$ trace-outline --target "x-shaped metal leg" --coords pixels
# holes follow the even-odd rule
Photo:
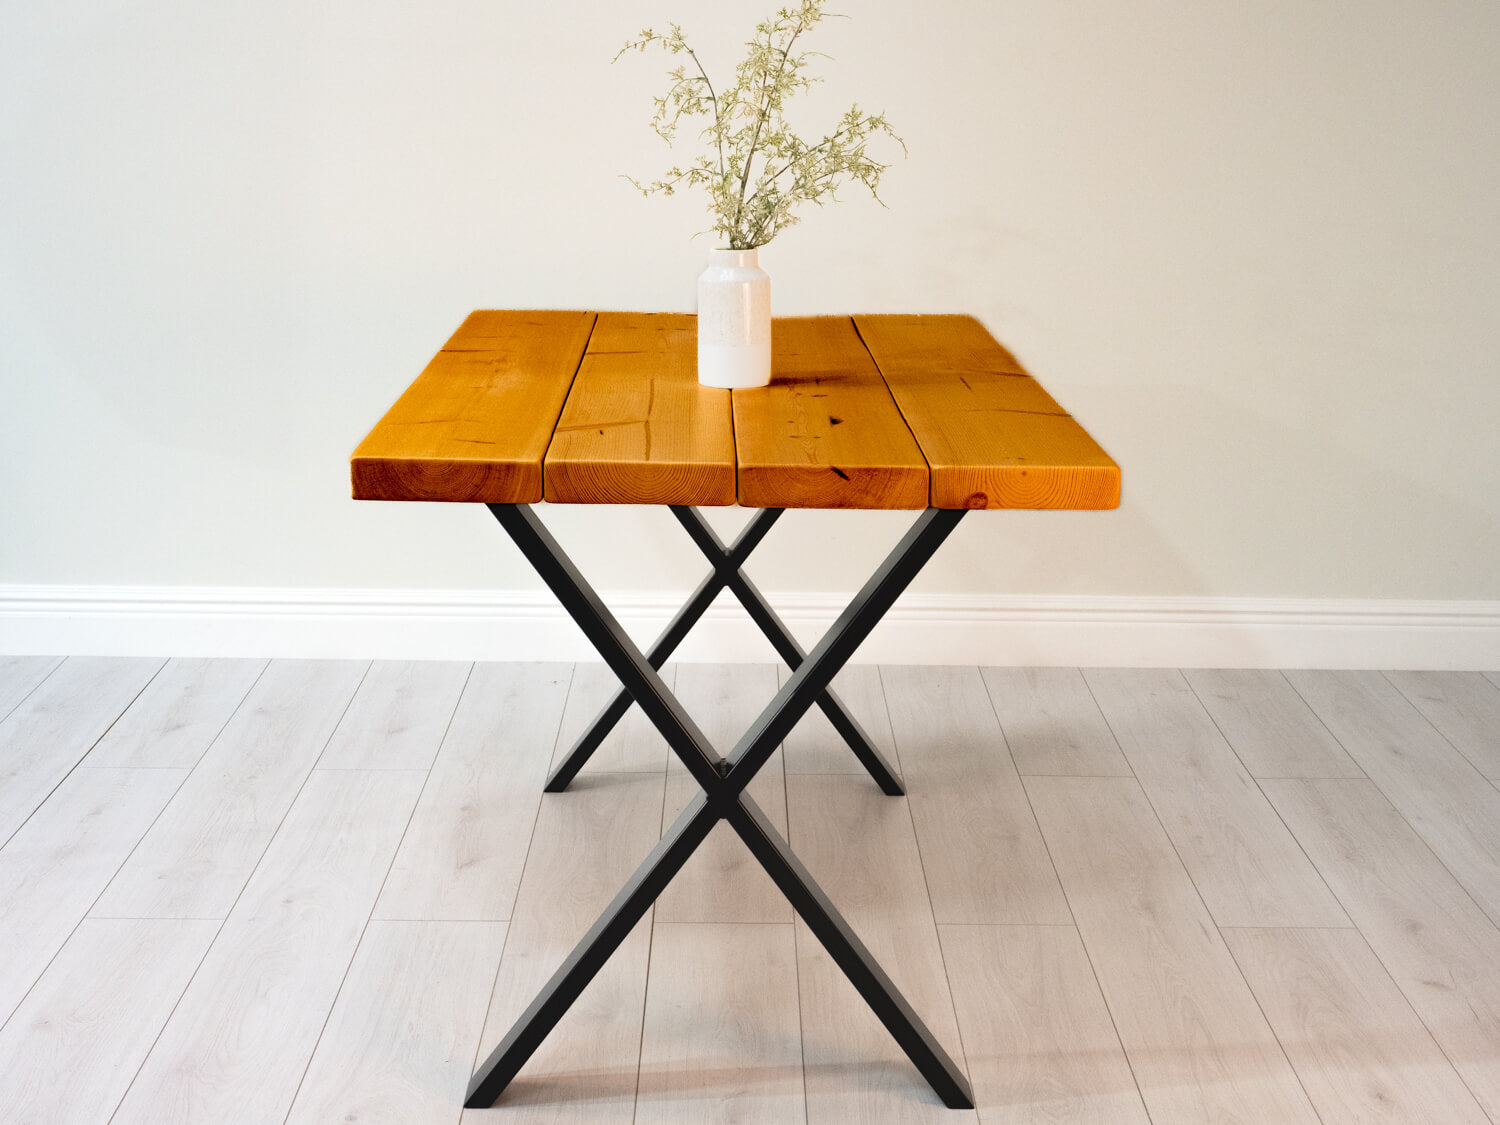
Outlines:
[[[927,509],[735,746],[727,759],[719,759],[698,727],[527,505],[491,505],[490,509],[702,788],[471,1080],[466,1108],[490,1106],[719,820],[727,820],[946,1105],[952,1108],[973,1108],[966,1079],[744,789],[774,751],[962,517],[964,510]]]
[[[807,655],[741,567],[785,509],[763,509],[753,518],[733,544],[727,548],[696,510],[689,506],[672,506],[672,511],[713,568],[645,655],[652,669],[660,669],[722,589],[729,587],[787,665],[795,672]],[[817,704],[887,796],[905,794],[896,773],[834,693],[826,688],[817,698]],[[632,696],[623,688],[605,707],[556,768],[544,786],[546,792],[563,792],[631,705]]]

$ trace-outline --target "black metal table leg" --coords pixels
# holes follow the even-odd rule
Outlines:
[[[827,685],[965,513],[928,508],[741,739],[727,761],[721,761],[688,714],[529,508],[523,505],[489,505],[495,515],[703,789],[475,1075],[465,1106],[490,1106],[716,822],[727,819],[947,1106],[973,1108],[967,1081],[744,790],[787,733],[826,690]]]

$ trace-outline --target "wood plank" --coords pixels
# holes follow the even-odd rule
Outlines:
[[[75,769],[0,852],[0,996],[0,1020],[7,1018],[68,938],[113,875],[182,782],[186,771],[98,769]]]
[[[908,800],[924,859],[935,919],[940,923],[1070,923],[1072,918],[977,668],[882,666],[881,673],[895,739],[900,753]]]
[[[1500,1120],[1500,973],[1500,933],[1372,780],[1282,780],[1260,783],[1328,881],[1378,957],[1492,1120]]]
[[[766,387],[734,390],[731,394],[738,465],[739,503],[751,507],[925,509],[929,493],[928,466],[879,373],[848,317],[776,318],[772,328],[772,382]]]
[[[352,488],[355,499],[511,503],[534,503],[543,497],[542,459],[595,321],[591,311],[474,311],[351,455]]]
[[[132,1084],[112,1121],[153,1125],[162,1121],[278,1121],[287,1114],[351,960],[423,779],[422,771],[340,771],[317,771],[309,780]]]
[[[1089,669],[1084,675],[1126,756],[1216,921],[1222,925],[1345,926],[1348,919],[1178,671],[1167,669]]]
[[[1131,776],[1130,767],[1119,748],[1079,669],[985,667],[980,670],[1018,771],[1021,775]]]
[[[931,468],[931,505],[946,508],[1107,509],[1119,506],[1120,469],[1098,444],[974,318],[966,316],[856,315],[856,325]]]
[[[1386,673],[1387,677],[1426,718],[1481,772],[1492,780],[1500,781],[1500,689],[1481,672],[1462,672],[1412,671]]]
[[[675,922],[791,922],[792,908],[728,824],[720,822],[657,900],[657,920]],[[677,673],[677,696],[718,752],[726,755],[778,690],[774,664],[682,664]],[[749,785],[748,792],[782,834],[788,832],[783,751],[777,750]],[[700,789],[674,754],[668,766],[666,795],[661,828],[666,830]]]
[[[1500,793],[1378,672],[1296,672],[1288,673],[1289,679],[1342,744],[1494,921],[1500,925]]]
[[[943,953],[956,984],[955,996],[981,1118],[1020,1123],[1096,1122],[1102,1125],[1148,1122],[1141,1098],[1078,932],[1073,926],[941,926]]]
[[[163,665],[163,660],[90,657],[70,657],[17,705],[0,725],[0,845],[9,838],[120,716]]]
[[[514,902],[567,690],[570,669],[568,665],[480,663],[474,666],[380,899],[375,916],[384,919],[467,920],[508,920]]]
[[[764,1122],[773,1125],[806,1121],[801,1042],[798,1022],[795,941],[791,924],[669,924],[658,921],[654,928],[635,1121],[643,1125],[658,1123]]]
[[[872,785],[856,785],[846,776],[793,775],[787,782],[792,845],[806,866],[936,1038],[961,1067],[964,1057],[912,822],[905,800],[888,798]],[[797,923],[797,963],[808,1121],[959,1122],[976,1120],[975,1115],[947,1110],[800,918]]]
[[[2,720],[62,663],[63,658],[58,656],[2,655],[0,659],[0,720]]]
[[[225,917],[257,865],[358,686],[367,666],[360,662],[274,660],[90,912],[97,917]]]
[[[482,1037],[479,1058],[483,1060],[507,1032],[657,842],[664,781],[662,775],[618,774],[581,776],[566,794],[550,795],[543,801]],[[510,1121],[529,1122],[586,1120],[630,1123],[634,1110],[651,938],[651,915],[648,911],[505,1091],[500,1104]],[[488,1121],[495,1115],[489,1111],[469,1111],[464,1121]]]
[[[1130,779],[1031,777],[1025,783],[1077,920],[1077,924],[1153,1122],[1251,1121],[1312,1123],[1318,1121],[1280,1047],[1138,783]]]
[[[1183,673],[1195,694],[1253,777],[1360,777],[1365,775],[1278,670],[1194,670]]]
[[[627,772],[665,773],[670,752],[665,741],[636,705],[632,705],[584,766],[582,774],[599,774]],[[575,665],[561,728],[551,766],[555,768],[620,688],[620,681],[605,664],[589,662]],[[674,689],[677,665],[669,663],[658,672],[669,691]]]
[[[601,313],[545,457],[545,495],[548,502],[710,505],[729,505],[736,501],[735,454],[729,391],[701,386],[696,377],[696,319],[686,314]]]
[[[375,661],[370,668],[317,764],[321,768],[382,769],[428,769],[433,763],[472,666],[469,662],[421,661]]]
[[[1465,1125],[1484,1125],[1489,1120],[1362,937],[1354,930],[1302,929],[1226,929],[1224,937],[1300,1077],[1316,1109],[1325,1121],[1379,1121]]]
[[[165,665],[86,757],[86,765],[97,766],[193,768],[218,735],[267,666],[265,660],[217,659],[172,659]]]
[[[81,923],[0,1033],[0,1123],[104,1121],[121,1099],[217,931],[220,923],[209,920],[146,920],[86,919]]]
[[[290,1125],[320,1125],[342,1121],[399,1125],[453,1125],[469,1079],[472,1051],[484,1019],[486,1000],[505,938],[505,923],[410,921],[372,921],[366,930],[286,1121]]]
[[[818,706],[813,706],[787,736],[783,749],[786,773],[867,775],[867,771]],[[899,770],[899,760],[891,730],[878,666],[869,664],[845,665],[834,680],[832,688],[847,710],[889,762]],[[783,665],[778,665],[778,689],[785,684],[792,672]]]

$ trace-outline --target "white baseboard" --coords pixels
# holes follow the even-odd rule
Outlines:
[[[1500,669],[1500,602],[1381,601],[1082,596],[911,595],[902,599],[854,657],[859,662],[1077,666],[1278,667],[1455,669]],[[545,591],[374,590],[0,585],[0,653],[567,661],[597,658],[579,631]],[[771,661],[775,654],[734,602],[721,596],[679,651],[688,661]],[[624,625],[639,640],[649,641],[676,611],[683,595],[633,592],[605,596]],[[844,606],[837,594],[767,595],[804,645],[812,645]]]

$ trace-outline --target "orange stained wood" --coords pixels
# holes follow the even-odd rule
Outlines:
[[[842,508],[924,508],[928,502],[928,466],[849,317],[776,318],[772,329],[773,381],[768,387],[732,391],[739,470],[739,502],[750,507]]]
[[[931,505],[945,508],[1104,509],[1119,506],[1120,468],[1077,423],[972,316],[863,315],[854,317],[857,328],[931,468]]]
[[[353,453],[350,466],[355,499],[531,503],[543,498],[543,459],[594,323],[595,313],[570,311],[481,311],[473,312]]]
[[[700,386],[696,373],[696,318],[688,314],[600,313],[544,462],[545,498],[550,502],[698,505],[727,505],[736,503],[735,448],[729,391]]]

